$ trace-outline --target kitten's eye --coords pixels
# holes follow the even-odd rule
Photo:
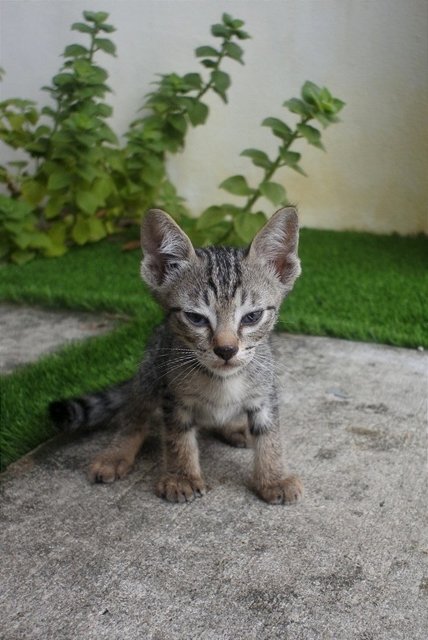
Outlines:
[[[207,326],[209,323],[209,319],[204,316],[200,314],[192,312],[184,312],[185,317],[194,325],[197,326]]]
[[[257,310],[252,312],[251,312],[242,317],[241,322],[241,324],[246,325],[251,325],[257,323],[260,319],[263,313],[263,310]]]

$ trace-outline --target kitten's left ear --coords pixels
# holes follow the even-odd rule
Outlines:
[[[251,243],[248,255],[250,259],[262,260],[272,267],[275,273],[283,284],[290,290],[301,272],[300,261],[297,254],[299,230],[297,211],[294,207],[287,207],[277,211],[257,234]]]
[[[195,252],[188,237],[168,214],[159,209],[151,209],[146,214],[141,225],[141,244],[144,254],[141,269],[141,274],[144,280],[151,286],[157,288],[166,282],[169,276],[175,273],[195,256]]]

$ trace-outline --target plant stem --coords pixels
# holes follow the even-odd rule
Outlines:
[[[215,65],[212,69],[212,72],[218,70],[222,61],[225,56],[225,45],[230,41],[224,40],[222,44],[222,49]],[[195,97],[196,100],[200,100],[202,97],[214,84],[212,78],[199,92]]]
[[[269,170],[267,170],[265,174],[261,183],[268,181],[279,167],[281,158],[279,154],[274,162],[271,166]],[[244,212],[250,212],[251,208],[261,195],[260,189],[258,187],[256,191],[252,196],[249,197],[245,206],[243,209]]]
[[[287,163],[281,163],[281,151],[287,151],[295,140],[301,137],[298,132],[297,127],[285,145],[281,147],[277,157],[269,169],[265,171],[265,174],[254,194],[248,198],[247,202],[243,209],[244,212],[250,212],[252,207],[255,203],[261,196],[260,185],[267,181],[271,178],[278,168],[283,166],[287,166]],[[304,117],[299,124],[306,124],[310,117]]]

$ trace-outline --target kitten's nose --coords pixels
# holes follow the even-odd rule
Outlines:
[[[238,351],[239,350],[237,346],[231,346],[228,345],[224,346],[218,346],[213,349],[215,354],[219,357],[228,362]]]

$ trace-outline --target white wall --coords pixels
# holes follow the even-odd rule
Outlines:
[[[296,95],[306,78],[326,87],[347,102],[340,125],[334,125],[325,132],[326,155],[312,147],[305,147],[302,162],[309,179],[285,169],[275,179],[284,184],[291,199],[299,204],[303,225],[317,227],[407,233],[428,232],[428,130],[426,118],[428,102],[427,48],[428,3],[424,0],[35,0],[1,0],[1,64],[8,72],[1,88],[3,98],[17,96],[46,101],[47,95],[39,90],[58,71],[64,46],[85,36],[68,30],[72,22],[79,20],[83,9],[106,10],[118,31],[112,36],[118,47],[118,58],[102,57],[99,62],[110,71],[110,85],[115,89],[113,128],[123,134],[158,72],[200,70],[192,52],[198,45],[210,43],[209,26],[220,19],[223,10],[243,19],[253,39],[244,42],[246,66],[229,61],[227,65],[233,81],[227,108],[215,95],[210,98],[211,113],[207,125],[191,130],[184,153],[170,161],[170,172],[195,215],[211,204],[233,198],[216,187],[225,177],[242,172],[252,181],[260,175],[248,160],[238,155],[246,147],[257,147],[274,152],[275,140],[266,128],[258,126],[263,118],[271,115],[288,118],[288,113],[281,105],[284,100]],[[266,212],[272,208],[264,202]]]

